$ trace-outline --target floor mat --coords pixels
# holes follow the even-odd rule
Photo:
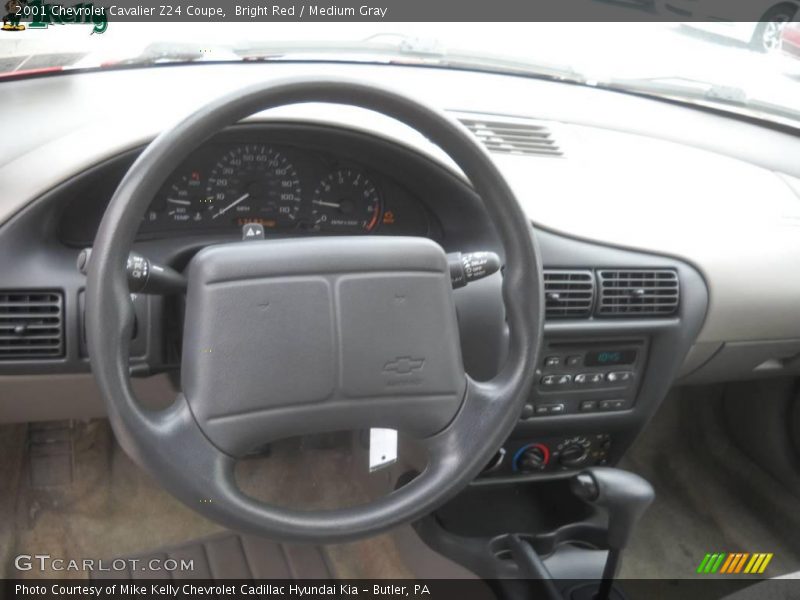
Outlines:
[[[18,495],[16,491],[20,489],[23,476],[24,453],[27,427],[23,425],[5,425],[0,428],[0,476],[0,520],[0,577],[6,576],[5,566],[11,564],[16,553],[16,530],[15,515]]]
[[[281,544],[253,536],[245,536],[233,533],[226,533],[174,547],[138,556],[125,558],[119,557],[105,563],[109,565],[118,564],[120,568],[97,574],[91,578],[104,579],[111,578],[138,579],[159,578],[186,579],[294,579],[330,579],[335,575],[322,548],[308,544]]]
[[[140,552],[150,548],[180,543],[188,539],[220,532],[221,528],[188,509],[163,490],[125,455],[116,443],[106,420],[75,424],[73,435],[74,451],[74,479],[69,485],[33,488],[28,455],[23,453],[21,476],[16,488],[15,503],[9,522],[13,523],[12,542],[13,554],[48,554],[54,557],[88,559]],[[15,571],[13,563],[5,562],[5,577],[85,577],[84,573],[73,571]]]
[[[158,578],[185,579],[285,579],[289,580],[320,579],[406,578],[417,577],[428,579],[442,578],[469,579],[475,576],[429,549],[410,527],[402,527],[387,535],[351,544],[334,546],[321,546],[310,544],[283,544],[257,537],[228,532],[177,546],[130,557],[118,557],[104,561],[107,569],[114,565],[113,569],[92,575],[93,579],[126,578],[137,579]],[[379,554],[384,564],[383,568],[364,571],[364,567],[375,563],[374,559],[367,559],[366,553]],[[355,571],[341,568],[347,565],[361,567]],[[386,569],[386,563],[395,561],[394,569]]]
[[[4,452],[0,475],[9,493],[0,494],[0,577],[86,578],[86,571],[16,570],[12,557],[21,554],[43,554],[70,559],[110,559],[121,556],[139,557],[152,555],[154,547],[172,549],[155,553],[159,556],[182,552],[197,558],[198,572],[224,578],[247,567],[255,576],[265,572],[293,572],[299,578],[311,568],[321,576],[324,572],[338,578],[408,578],[415,576],[437,578],[471,578],[472,574],[428,549],[408,526],[358,542],[321,547],[280,545],[248,536],[240,538],[194,512],[166,492],[151,477],[130,460],[115,441],[107,421],[99,420],[73,426],[74,476],[71,484],[48,487],[32,487],[26,451],[26,426],[0,427],[0,447]],[[334,436],[305,441],[276,444],[269,458],[242,461],[236,477],[245,493],[264,501],[306,509],[332,508],[363,503],[384,492],[389,473],[369,473],[359,456]],[[224,564],[214,559],[226,547],[236,559]],[[270,557],[268,568],[252,556]],[[313,452],[301,445],[313,443]],[[186,540],[204,540],[186,545]],[[284,555],[283,562],[274,559]]]

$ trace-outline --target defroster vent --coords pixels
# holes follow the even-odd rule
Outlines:
[[[63,297],[60,292],[44,291],[10,291],[0,290],[0,361],[53,358],[61,357],[64,353]]]
[[[598,316],[609,317],[661,317],[675,314],[679,304],[679,281],[677,272],[670,269],[633,269],[629,270],[598,270],[599,298],[596,312]]]
[[[521,119],[513,120],[502,120],[502,117],[490,118],[470,118],[463,116],[458,119],[477,137],[490,152],[505,154],[528,155],[552,157],[559,157],[564,154],[554,137],[550,127],[543,123]]]
[[[544,276],[546,311],[546,318],[587,318],[591,312],[594,294],[594,279],[591,271],[556,270],[544,269]]]

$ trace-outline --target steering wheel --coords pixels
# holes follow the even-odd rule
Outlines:
[[[109,419],[121,446],[169,491],[193,509],[230,528],[285,541],[340,542],[377,533],[426,515],[468,484],[482,470],[513,429],[532,384],[543,331],[542,273],[531,226],[513,193],[483,147],[465,128],[444,114],[393,91],[340,79],[294,79],[252,86],[212,102],[156,138],[131,166],[108,205],[95,239],[86,288],[86,326],[92,369],[107,404]],[[481,198],[504,248],[505,266],[502,288],[510,336],[506,363],[488,383],[475,381],[464,372],[448,264],[443,248],[428,239],[406,237],[327,237],[219,244],[204,248],[189,262],[180,392],[169,409],[148,412],[136,402],[129,376],[128,344],[134,318],[124,266],[143,215],[164,181],[194,149],[213,134],[263,109],[308,102],[345,104],[376,111],[411,126],[444,150],[458,164]],[[428,464],[413,480],[380,499],[360,506],[324,511],[302,511],[266,505],[243,494],[234,480],[234,462],[256,446],[294,435],[372,427],[393,428],[416,438],[428,453]]]

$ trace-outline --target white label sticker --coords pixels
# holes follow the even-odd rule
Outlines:
[[[369,459],[369,471],[372,472],[397,461],[397,431],[392,429],[372,428],[370,432]]]

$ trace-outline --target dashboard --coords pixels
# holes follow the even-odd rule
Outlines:
[[[247,240],[247,232],[257,225],[266,241],[287,237],[387,235],[428,237],[450,252],[492,251],[503,257],[503,250],[482,203],[467,181],[445,164],[394,140],[352,128],[303,122],[258,121],[236,125],[201,144],[160,185],[142,219],[133,249],[155,263],[184,271],[198,250],[214,243]],[[685,262],[658,255],[603,246],[536,229],[545,273],[546,317],[543,359],[508,450],[528,449],[524,465],[510,460],[486,470],[487,479],[547,473],[585,465],[591,453],[593,463],[617,461],[664,394],[702,323],[707,300],[705,284],[697,271]],[[114,191],[144,147],[140,146],[99,162],[47,193],[16,216],[0,236],[0,252],[20,259],[0,266],[0,276],[21,290],[49,287],[46,299],[27,295],[8,296],[16,304],[31,298],[51,305],[62,327],[59,347],[38,346],[40,335],[9,344],[13,360],[0,360],[0,386],[4,375],[67,376],[90,371],[85,329],[85,280],[76,267],[76,257],[91,242]],[[501,292],[502,273],[454,290],[463,365],[475,379],[490,379],[501,369],[509,338]],[[131,373],[147,380],[161,373],[179,389],[183,338],[183,295],[131,295],[136,324],[129,347]],[[531,438],[553,450],[553,460],[536,463]],[[627,306],[625,291],[635,282],[647,300]],[[31,403],[10,407],[14,418],[30,418]],[[0,290],[0,327],[4,299]]]
[[[12,148],[0,149],[0,255],[15,257],[0,264],[1,293],[42,291],[57,299],[63,345],[48,359],[0,361],[0,410],[14,420],[103,414],[90,382],[89,363],[82,332],[84,279],[74,266],[79,249],[90,246],[111,194],[145,145],[176,119],[212,98],[203,83],[214,77],[221,94],[254,81],[291,74],[339,74],[399,88],[449,112],[478,136],[515,192],[535,228],[544,270],[548,306],[541,366],[508,452],[543,462],[542,470],[560,470],[568,459],[576,467],[576,444],[614,465],[675,381],[723,381],[740,376],[782,375],[800,369],[799,279],[785,274],[797,272],[800,185],[791,159],[800,149],[796,136],[666,103],[558,83],[479,73],[365,65],[275,65],[185,67],[71,75],[69,90],[56,78],[5,83],[22,97],[62,97],[64,111],[95,110],[106,125],[102,135],[52,109]],[[429,237],[450,252],[503,251],[480,201],[457,167],[425,138],[371,114],[332,106],[304,105],[256,116],[203,143],[162,183],[142,221],[134,251],[181,271],[200,248],[221,241],[241,240],[245,226],[263,227],[264,237],[348,235],[407,235]],[[501,274],[454,291],[465,367],[477,379],[490,377],[501,367],[508,336],[500,290]],[[135,301],[138,328],[131,342],[131,369],[139,375],[165,374],[175,382],[180,355],[180,301],[140,295]],[[676,295],[668,313],[656,314],[604,304],[613,293],[627,302],[629,287],[644,288],[661,274],[669,274]],[[114,111],[126,103],[120,91],[133,85],[158,91],[122,117]],[[497,131],[523,137],[533,131],[550,143],[514,149]],[[32,111],[21,101],[10,106],[10,119],[29,123]],[[519,464],[507,461],[489,476],[514,476]],[[756,371],[761,363],[778,365],[772,372]],[[17,388],[27,401],[14,401]]]

